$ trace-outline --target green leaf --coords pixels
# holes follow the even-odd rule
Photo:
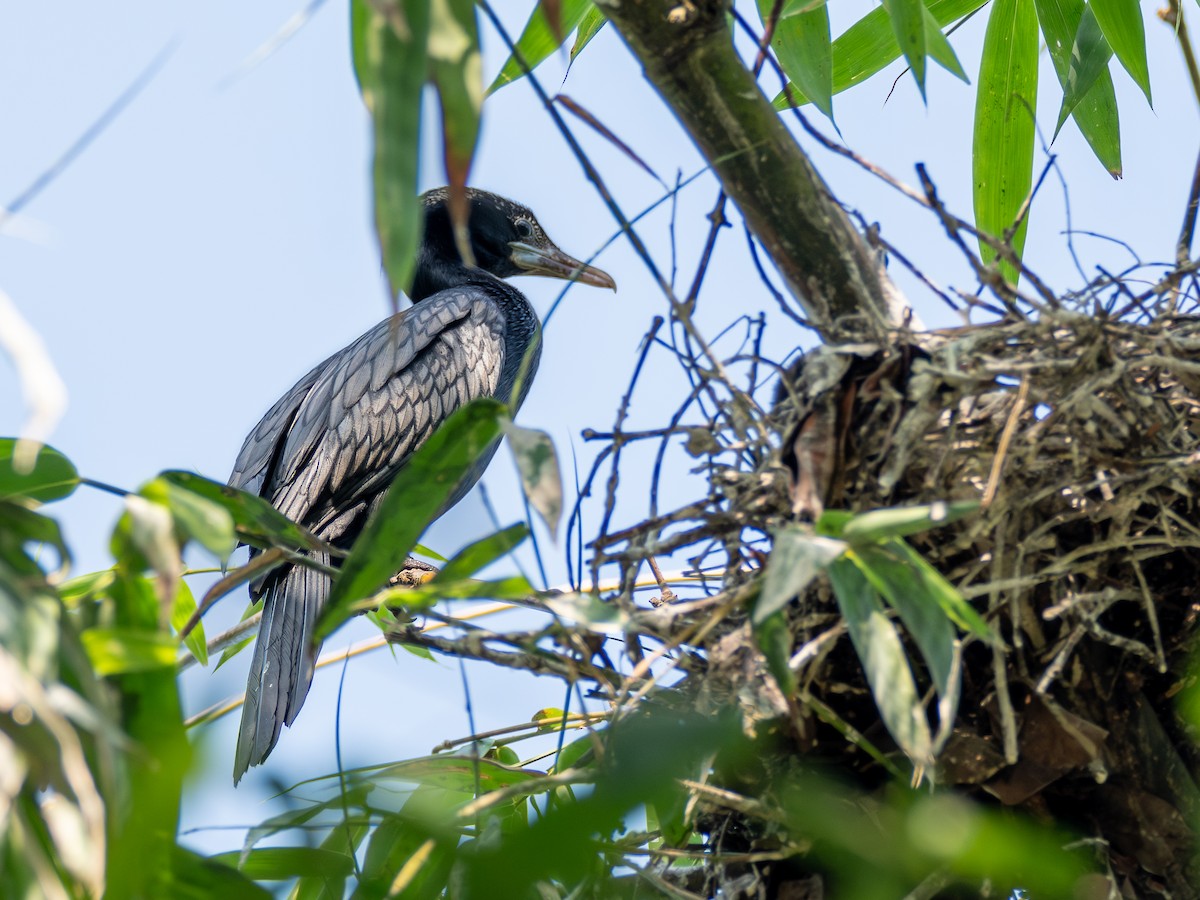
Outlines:
[[[1038,62],[1038,22],[1033,0],[995,0],[986,31],[977,93],[973,148],[974,207],[977,227],[1000,238],[1012,227],[1032,185]],[[1010,241],[1017,255],[1022,253],[1029,218],[1027,214]],[[1008,280],[1016,284],[1018,276],[1015,266],[1003,261],[1000,269]],[[995,258],[996,252],[981,240],[979,249],[985,263]]]
[[[476,400],[454,412],[409,459],[393,481],[383,501],[375,511],[344,563],[316,627],[314,638],[319,641],[337,628],[351,612],[355,603],[377,591],[400,568],[424,530],[445,508],[447,503],[476,461],[488,452],[500,434],[502,417],[506,415],[506,407],[493,398]]]
[[[90,628],[81,633],[81,640],[95,671],[102,676],[108,676],[133,672],[143,672],[174,667],[177,648],[176,641],[169,634],[130,628]]]
[[[754,634],[759,647],[767,661],[768,668],[782,693],[789,697],[795,693],[797,685],[795,676],[790,667],[790,660],[793,643],[785,611],[781,610],[763,620],[754,624]]]
[[[922,10],[925,30],[926,49],[929,56],[945,69],[965,83],[970,81],[956,55],[948,39],[942,32],[939,24],[927,7],[922,6]]]
[[[625,634],[631,624],[628,615],[615,603],[604,602],[596,593],[571,593],[550,596],[543,599],[546,607],[559,616],[584,626],[589,630],[596,633],[616,636]]]
[[[775,26],[771,44],[787,76],[817,107],[828,118],[833,119],[832,99],[833,87],[831,39],[828,6],[823,2],[811,9],[781,14]],[[774,0],[758,0],[759,13],[765,27],[774,5]]]
[[[380,767],[371,771],[371,779],[376,782],[386,780],[446,789],[473,796],[485,793],[501,788],[524,783],[540,777],[544,774],[535,770],[514,768],[486,759],[443,754],[415,759]]]
[[[181,632],[197,610],[197,604],[192,591],[186,581],[180,581],[172,608],[171,623],[176,632]],[[198,619],[195,626],[184,639],[184,644],[202,666],[207,666],[208,660],[207,643],[204,632],[203,621]]]
[[[518,523],[471,544],[459,551],[433,578],[433,583],[447,583],[471,577],[480,570],[506,555],[522,543],[529,536],[528,527],[523,523]]]
[[[845,551],[846,543],[825,537],[815,536],[798,527],[788,527],[776,534],[762,590],[752,612],[752,623],[759,625],[785,606],[805,588],[818,574]]]
[[[116,578],[115,569],[110,568],[101,571],[90,573],[73,578],[59,585],[58,590],[59,595],[65,605],[69,608],[76,606],[83,600],[102,593],[110,587]]]
[[[450,187],[450,209],[460,253],[463,259],[471,259],[470,241],[467,232],[469,209],[465,188],[479,133],[480,113],[483,99],[482,68],[473,0],[441,0],[429,5],[430,13],[428,52],[430,77],[437,91],[442,119],[444,165]]]
[[[590,7],[580,22],[576,35],[576,39],[570,52],[569,63],[573,64],[576,58],[605,25],[607,20],[603,12],[593,4],[589,3]]]
[[[850,558],[855,562],[871,584],[898,613],[924,659],[939,696],[946,696],[952,675],[955,637],[954,627],[936,599],[905,560],[877,546],[856,547]]]
[[[515,45],[516,50],[530,70],[534,69],[562,44],[562,40],[555,36],[540,1],[534,5],[533,11]],[[570,54],[572,59],[602,26],[605,20],[603,14],[597,10],[592,0],[562,0],[562,35],[570,34],[587,19],[591,33],[584,41],[582,27],[575,47]],[[515,53],[509,56],[501,70],[487,90],[488,95],[525,76],[525,71]]]
[[[1122,170],[1118,111],[1112,79],[1107,67],[1113,51],[1101,32],[1092,10],[1080,0],[1036,0],[1039,19],[1064,94],[1054,134],[1055,138],[1071,114],[1096,156],[1114,177],[1120,177]]]
[[[239,641],[226,647],[214,668],[214,672],[252,643],[256,637],[252,631],[251,634]],[[239,621],[244,621],[262,610],[263,600],[259,600],[248,604]]]
[[[220,506],[231,515],[240,540],[261,548],[278,547],[289,550],[303,548],[338,555],[338,551],[301,526],[292,522],[261,497],[186,471],[171,470],[160,473],[159,479]]]
[[[902,54],[887,11],[881,6],[871,11],[835,40],[832,45],[832,72],[833,94],[837,94],[864,81],[887,66]],[[943,28],[968,16],[990,0],[932,0],[927,8],[939,27]],[[774,98],[773,103],[777,110],[812,102],[796,85],[791,85]],[[792,103],[787,99],[790,92]]]
[[[562,751],[557,756],[554,766],[550,769],[550,773],[560,773],[576,766],[587,767],[595,764],[594,752],[598,746],[604,746],[604,736],[603,729],[595,729],[563,747]]]
[[[270,900],[271,894],[231,866],[214,859],[206,858],[188,849],[176,846],[172,856],[172,886],[167,900],[210,900],[216,896],[224,900]]]
[[[156,586],[159,599],[165,608],[173,599],[184,568],[180,548],[175,536],[173,519],[167,508],[138,494],[127,494],[124,499],[125,510],[119,520],[110,543],[113,554],[118,561],[118,567],[130,572],[140,571],[148,565],[157,575]]]
[[[324,876],[334,878],[345,878],[353,873],[353,861],[345,854],[309,847],[271,847],[254,849],[244,856],[238,851],[231,851],[213,856],[213,860],[225,865],[238,866],[243,874],[256,880],[275,881],[288,880],[300,876]]]
[[[137,493],[169,509],[179,529],[186,538],[197,541],[221,561],[226,562],[237,545],[233,517],[223,505],[164,477],[158,477],[142,487]]]
[[[525,600],[537,593],[523,576],[518,575],[506,578],[488,581],[470,579],[449,581],[435,580],[411,587],[397,587],[387,593],[387,602],[396,605],[401,605],[409,611],[413,611],[429,607],[442,600],[457,599]],[[408,648],[415,653],[418,648]]]
[[[876,541],[891,537],[900,537],[925,531],[948,524],[976,511],[980,505],[978,501],[958,501],[949,503],[941,502],[922,506],[886,508],[858,514],[845,523],[840,532],[842,538],[857,546],[862,543]]]
[[[0,443],[0,500],[28,500],[38,502],[47,502],[68,497],[82,481],[73,463],[62,453],[47,445],[41,445],[31,460],[16,459],[17,438],[1,438]],[[32,462],[32,469],[27,465],[19,465],[23,462]]]
[[[991,643],[999,643],[999,638],[978,613],[953,586],[926,560],[904,541],[897,539],[887,543],[884,548],[906,563],[910,567],[923,595],[930,597],[938,604],[949,619],[961,629]]]
[[[549,435],[542,431],[521,427],[507,419],[503,424],[503,430],[507,437],[520,474],[523,488],[530,503],[542,518],[553,537],[561,517],[563,491],[560,470],[554,445]]]
[[[1144,94],[1149,105],[1153,106],[1147,61],[1144,27],[1138,0],[1091,0],[1090,7],[1103,34],[1117,57]]]
[[[880,597],[859,568],[848,557],[834,561],[828,569],[835,595],[884,724],[898,745],[916,765],[928,765],[931,761],[932,739],[913,676],[896,629],[885,613]]]
[[[429,34],[431,5],[425,0],[394,0],[390,3],[375,3],[370,0],[352,0],[352,45],[355,68],[363,98],[372,118],[374,155],[373,168],[375,222],[384,265],[393,297],[409,289],[415,267],[415,257],[420,235],[421,213],[417,193],[421,100],[428,69],[427,40]]]
[[[921,0],[882,0],[884,9],[888,12],[898,45],[908,63],[923,98],[925,97],[925,71],[926,55],[924,6]]]

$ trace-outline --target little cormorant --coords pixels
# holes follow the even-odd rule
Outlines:
[[[474,399],[491,396],[518,407],[526,395],[540,355],[540,326],[535,312],[523,294],[501,279],[523,274],[542,275],[616,289],[612,277],[565,254],[550,241],[532,213],[523,206],[487,192],[469,188],[469,238],[475,266],[464,264],[457,251],[448,206],[449,192],[444,188],[423,194],[424,230],[410,296],[415,305],[385,320],[314,368],[275,404],[246,438],[228,483],[268,499],[277,509],[338,549],[348,550],[404,463],[452,412]],[[262,763],[276,744],[283,724],[292,725],[308,692],[318,649],[312,631],[332,585],[328,576],[312,568],[296,565],[279,568],[250,588],[253,598],[263,598],[262,619],[250,669],[235,759],[235,784],[250,766]],[[469,472],[442,511],[456,504],[481,476],[495,449],[494,444]],[[528,372],[517,386],[518,370],[528,353]],[[319,563],[332,564],[328,554],[316,554]]]

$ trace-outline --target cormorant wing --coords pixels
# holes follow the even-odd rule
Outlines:
[[[367,505],[386,488],[403,462],[453,410],[473,399],[495,394],[504,357],[504,316],[486,289],[475,283],[445,290],[381,323],[324,363],[276,438],[276,454],[263,479],[260,491],[283,513],[328,540],[335,540],[352,521],[360,521]]]

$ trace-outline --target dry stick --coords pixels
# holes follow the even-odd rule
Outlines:
[[[627,416],[633,394],[654,339],[664,322],[662,316],[655,316],[642,340],[639,355],[627,389],[621,399],[613,432],[619,434]],[[619,481],[619,460],[624,441],[618,440],[614,442],[610,472],[606,485],[604,513],[598,534],[602,536],[606,535],[615,510],[616,492]],[[592,573],[592,582],[599,582],[598,567],[593,560]]]
[[[1178,0],[1170,0],[1168,8],[1161,16],[1164,21],[1175,28],[1182,54],[1185,60],[1194,94],[1200,104],[1200,70],[1192,47],[1183,13]],[[1200,154],[1198,156],[1188,200],[1177,246],[1176,263],[1181,267],[1188,264],[1190,257],[1190,250],[1196,223],[1198,206],[1200,206]]]
[[[1029,376],[1025,375],[1022,379],[1015,401],[1001,435],[997,451],[994,457],[986,488],[982,500],[982,506],[985,510],[994,500],[997,492],[1001,475],[1011,442],[1018,425],[1020,417],[1025,409],[1029,391]]]

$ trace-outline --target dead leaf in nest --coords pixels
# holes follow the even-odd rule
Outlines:
[[[838,462],[837,418],[833,402],[823,397],[820,406],[811,410],[797,424],[785,441],[781,461],[789,473],[793,514],[800,519],[814,520],[822,514]]]
[[[980,784],[990,778],[1006,765],[1003,753],[996,747],[994,742],[975,734],[955,729],[937,760],[938,782],[947,785]]]
[[[1100,757],[1101,749],[1108,732],[1097,725],[1059,707],[1051,708],[1050,702],[1032,693],[1020,714],[1018,741],[1019,758],[1017,763],[996,775],[983,786],[1007,806],[1022,803],[1069,772],[1083,768]],[[992,717],[994,731],[999,732],[996,698],[992,696],[984,705]]]
[[[1120,851],[1132,855],[1145,870],[1157,875],[1167,875],[1175,861],[1187,855],[1195,845],[1195,837],[1186,820],[1174,806],[1154,794],[1129,786],[1114,784],[1099,793],[1098,800],[1104,819],[1112,828],[1109,838]]]

